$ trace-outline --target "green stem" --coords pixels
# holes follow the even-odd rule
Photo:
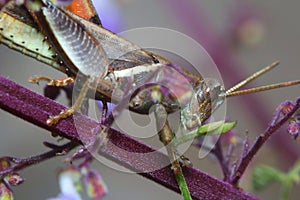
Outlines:
[[[230,123],[226,123],[223,121],[218,121],[220,122],[215,122],[202,126],[198,129],[187,134],[181,137],[173,139],[174,145],[174,147],[178,146],[178,145],[186,142],[195,138],[196,137],[204,135],[208,133],[217,134],[225,133],[232,129],[235,125],[236,123],[234,122]],[[184,199],[185,200],[192,200],[190,193],[183,174],[182,169],[178,163],[179,168],[179,172],[175,173],[175,175],[179,188]],[[177,160],[174,162],[178,162]]]
[[[179,188],[184,199],[185,200],[192,200],[192,197],[191,196],[187,185],[183,174],[182,171],[181,166],[179,172],[179,173],[175,175]]]
[[[281,193],[280,200],[288,200],[288,198],[291,188],[292,185],[291,182],[286,181],[288,182],[283,182],[281,190]]]

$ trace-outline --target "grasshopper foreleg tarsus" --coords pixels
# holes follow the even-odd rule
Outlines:
[[[40,81],[46,81],[48,86],[54,86],[58,87],[65,86],[69,85],[69,84],[74,82],[74,78],[70,77],[63,78],[59,79],[53,79],[48,77],[42,76],[34,76],[36,77],[31,77],[27,80],[31,83],[35,83],[39,84]]]

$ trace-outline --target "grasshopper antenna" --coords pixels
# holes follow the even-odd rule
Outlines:
[[[275,61],[275,62],[268,66],[267,66],[259,71],[253,74],[244,80],[234,86],[226,91],[226,94],[229,94],[235,91],[243,86],[247,84],[253,80],[257,78],[270,70],[274,68],[280,64],[280,61]]]
[[[291,81],[274,84],[263,86],[253,88],[242,90],[238,90],[238,89],[247,84],[253,80],[259,77],[270,70],[279,65],[280,61],[275,61],[275,62],[259,71],[253,74],[244,80],[232,87],[226,91],[226,97],[238,96],[241,95],[259,92],[273,89],[277,88],[286,87],[294,85],[300,84],[300,80]]]

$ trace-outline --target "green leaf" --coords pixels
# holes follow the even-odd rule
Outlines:
[[[293,168],[290,170],[288,174],[289,180],[291,180],[292,183],[299,184],[300,182],[300,160],[298,160],[295,164]]]
[[[221,124],[218,128],[210,132],[208,132],[208,134],[215,135],[223,134],[228,132],[233,129],[236,125],[236,122],[228,122],[230,123],[225,123]]]
[[[178,138],[174,139],[174,145],[177,146],[180,144],[184,143],[197,137],[202,136],[208,134],[213,135],[217,135],[221,134],[226,133],[235,127],[236,123],[237,122],[230,122],[226,123],[225,121],[219,121],[217,122],[213,122],[202,126],[198,129],[189,133],[186,134]]]
[[[285,173],[279,171],[269,166],[260,166],[255,168],[253,172],[253,178],[252,182],[253,184],[253,188],[258,191],[263,189],[273,182],[277,180],[278,181],[282,184],[281,191],[280,199],[283,200],[287,200],[289,196],[289,194],[293,184],[295,184],[299,183],[300,179],[299,174],[300,176],[300,159],[293,167],[289,172]]]
[[[252,183],[254,190],[259,191],[265,188],[272,183],[272,182],[277,181],[283,182],[286,178],[286,175],[278,170],[271,167],[269,166],[263,165],[257,167],[253,170]]]

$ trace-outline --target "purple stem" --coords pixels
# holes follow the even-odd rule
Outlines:
[[[69,142],[61,146],[55,146],[55,148],[54,149],[44,153],[34,156],[32,156],[28,158],[24,158],[6,157],[1,157],[1,159],[7,159],[12,165],[4,170],[2,171],[0,171],[0,177],[2,177],[4,175],[9,174],[13,172],[16,172],[20,170],[29,166],[37,164],[41,162],[57,156],[60,155],[64,155],[71,150],[77,146],[78,146],[78,144],[74,142]]]
[[[77,115],[77,120],[82,121],[82,127],[75,126],[71,117],[61,120],[57,125],[49,127],[45,123],[48,116],[59,113],[65,107],[49,99],[27,89],[17,84],[12,81],[0,76],[0,108],[9,112],[12,114],[43,128],[76,142],[84,141],[89,141],[93,139],[95,135],[95,131],[90,131],[99,129],[99,123],[94,120],[82,115]],[[167,161],[168,157],[158,152],[152,148],[135,140],[124,134],[110,128],[110,135],[108,143],[101,153],[104,156],[132,170],[140,172],[139,174],[160,184],[174,191],[179,192],[175,178],[169,166],[160,168],[161,164]],[[257,198],[240,189],[206,174],[194,168],[184,168],[183,171],[185,177],[193,199],[218,199],[221,197],[227,199],[257,199]],[[141,152],[154,152],[146,160]],[[128,156],[126,152],[140,152],[135,156]],[[159,169],[157,171],[142,173],[148,171],[151,167]],[[82,134],[80,138],[77,130]]]
[[[199,41],[209,53],[219,68],[223,77],[231,77],[226,80],[229,84],[227,85],[234,85],[238,81],[242,80],[247,76],[244,76],[240,67],[241,65],[238,61],[232,49],[232,44],[225,42],[227,41],[226,37],[220,34],[212,27],[209,18],[205,15],[205,11],[198,6],[193,6],[191,2],[179,0],[166,0],[166,5],[182,23],[197,41]],[[248,110],[247,113],[252,114],[257,119],[257,123],[262,127],[264,127],[270,117],[267,110],[266,111],[267,104],[254,95],[249,95],[241,101]],[[278,151],[286,161],[293,163],[299,156],[298,150],[292,145],[286,145],[289,144],[288,138],[281,134],[279,134],[271,141],[275,147],[284,146],[284,148]],[[259,110],[259,115],[257,115],[257,110]]]
[[[296,104],[293,109],[284,116],[281,120],[277,122],[273,121],[263,134],[259,135],[251,148],[247,153],[247,154],[242,157],[241,161],[230,182],[234,185],[237,185],[241,177],[244,173],[249,164],[254,157],[263,145],[272,135],[277,130],[286,122],[288,121],[299,108],[300,106],[300,97],[296,100]],[[278,111],[274,117],[276,120],[281,113],[279,112]]]
[[[229,162],[227,162],[227,159],[225,159],[223,151],[220,140],[219,139],[215,146],[213,150],[212,151],[212,152],[216,157],[221,167],[223,174],[223,179],[224,181],[228,181],[230,177]]]

